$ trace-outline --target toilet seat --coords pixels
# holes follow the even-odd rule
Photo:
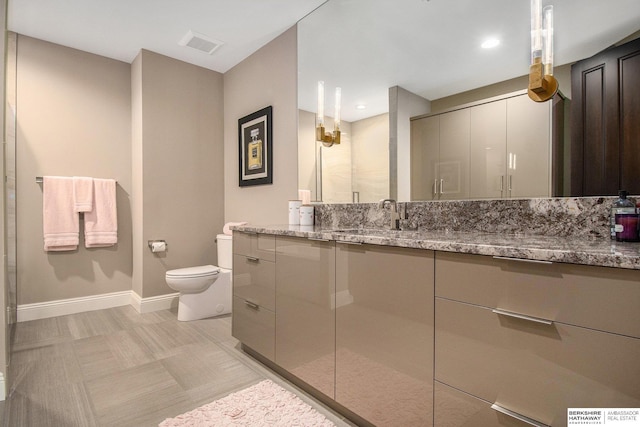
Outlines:
[[[202,266],[183,268],[166,271],[166,278],[191,278],[213,276],[219,274],[221,268],[211,265],[206,265]]]

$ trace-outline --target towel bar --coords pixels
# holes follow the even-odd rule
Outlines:
[[[43,177],[41,176],[36,176],[35,179],[36,183],[43,183]],[[117,181],[116,182],[117,184]]]

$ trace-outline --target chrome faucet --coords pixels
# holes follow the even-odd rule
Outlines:
[[[383,208],[387,202],[391,206],[390,219],[390,229],[395,230],[400,230],[400,218],[397,207],[397,202],[393,199],[381,199],[378,204],[378,208]]]

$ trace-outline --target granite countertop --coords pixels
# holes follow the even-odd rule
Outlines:
[[[234,230],[268,234],[357,243],[414,248],[494,256],[499,256],[532,260],[568,263],[640,270],[640,243],[626,243],[612,241],[608,239],[592,239],[580,237],[560,237],[518,234],[503,234],[476,232],[452,232],[421,230],[400,231],[380,229],[354,228],[340,229],[312,226],[275,225],[267,226],[245,225],[233,227]]]

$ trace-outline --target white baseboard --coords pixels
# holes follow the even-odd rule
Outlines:
[[[131,305],[140,313],[147,313],[155,311],[169,309],[177,307],[178,303],[179,293],[175,293],[146,298],[142,298],[135,292],[131,290]]]
[[[139,313],[146,313],[158,310],[168,309],[177,306],[179,293],[164,295],[142,299],[134,291],[122,291],[113,293],[39,303],[19,305],[17,308],[17,321],[22,322],[66,315],[116,307],[130,305],[134,307]]]

